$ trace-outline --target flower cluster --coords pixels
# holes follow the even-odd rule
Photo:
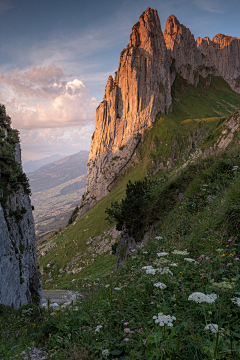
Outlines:
[[[109,350],[107,349],[103,350],[102,353],[103,357],[108,357],[110,354]]]
[[[185,258],[183,259],[189,262],[195,262],[195,259],[189,258]]]
[[[206,295],[200,292],[195,292],[191,294],[188,299],[189,300],[195,301],[197,303],[201,303],[205,302],[211,304],[217,299],[217,295],[213,293],[208,295]]]
[[[161,275],[162,274],[168,274],[173,275],[173,274],[169,269],[169,267],[165,267],[162,269],[163,268],[158,269]]]
[[[95,332],[100,332],[100,329],[103,327],[100,325],[98,325],[95,330]]]
[[[232,302],[236,304],[236,305],[240,307],[240,298],[235,297],[231,299]]]
[[[165,289],[167,287],[164,283],[158,282],[160,283],[155,283],[154,286],[160,288],[161,289]]]
[[[157,253],[158,258],[159,257],[168,255],[168,253],[166,252],[159,252],[161,253]]]
[[[186,255],[190,254],[186,251],[175,250],[171,253],[173,254],[178,255]]]
[[[218,330],[219,332],[218,327],[218,325],[216,324],[209,324],[205,326],[204,330],[210,330],[213,334],[217,334]],[[225,335],[223,334],[218,335],[221,337]],[[222,328],[221,330],[223,331],[224,329]]]
[[[171,326],[172,328],[173,324],[173,320],[176,320],[176,317],[168,315],[163,315],[163,313],[158,313],[158,318],[157,316],[153,316],[153,319],[155,319],[155,323],[159,323],[160,326],[164,326],[166,324],[167,326]]]

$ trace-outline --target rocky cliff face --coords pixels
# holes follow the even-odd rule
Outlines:
[[[235,91],[240,92],[240,46],[239,39],[219,34],[212,39],[206,38],[199,38],[195,40],[189,29],[182,25],[173,15],[168,18],[164,34],[162,32],[157,11],[149,8],[141,15],[138,22],[133,26],[129,43],[126,48],[121,52],[118,70],[115,74],[114,79],[110,76],[107,83],[103,100],[97,109],[96,114],[95,132],[92,137],[88,165],[85,196],[80,216],[100,199],[109,193],[116,177],[131,159],[140,140],[144,130],[152,126],[158,113],[166,113],[171,110],[171,87],[178,73],[192,84],[196,86],[199,80],[199,75],[205,76],[212,74],[223,77]]]
[[[199,74],[205,77],[209,74],[213,74],[224,78],[236,92],[240,93],[240,40],[235,37],[228,36],[221,34],[217,34],[211,41],[209,37],[203,38],[199,37],[195,40],[189,29],[182,25],[174,15],[171,15],[167,21],[164,33],[164,38],[168,51],[171,76],[171,84],[173,82],[177,73],[178,73],[192,84],[196,86],[199,80]]]
[[[25,175],[22,171],[21,162],[21,152],[16,131],[12,130],[10,126],[10,120],[6,115],[4,106],[0,106],[0,208],[0,303],[17,308],[22,305],[33,302],[39,302],[41,297],[41,280],[38,271],[36,259],[35,231],[31,204],[29,196],[29,189],[27,179]]]

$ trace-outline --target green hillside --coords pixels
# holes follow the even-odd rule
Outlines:
[[[152,129],[144,132],[143,139],[137,151],[137,159],[125,173],[119,176],[118,184],[114,190],[100,201],[80,219],[52,239],[50,245],[45,243],[39,249],[39,265],[43,273],[43,288],[47,289],[56,288],[76,288],[79,281],[86,278],[96,278],[103,274],[107,274],[115,268],[116,257],[110,254],[111,245],[116,241],[109,232],[114,224],[110,224],[105,220],[106,216],[105,209],[110,206],[113,201],[119,201],[125,197],[125,190],[129,179],[133,182],[148,176],[152,176],[157,167],[158,162],[162,162],[164,167],[171,156],[175,165],[171,168],[163,168],[156,173],[155,178],[166,176],[170,179],[184,164],[193,159],[193,155],[198,148],[204,148],[208,142],[209,136],[224,126],[225,120],[240,104],[240,95],[235,93],[223,79],[212,76],[210,86],[209,79],[200,78],[198,88],[193,87],[178,75],[172,88],[173,104],[173,111],[168,114],[159,114]],[[189,138],[195,131],[194,146],[189,147]],[[106,242],[106,246],[100,246],[99,252],[96,245],[100,240]],[[71,270],[82,268],[80,272],[73,274]],[[90,245],[88,241],[92,239],[96,239]],[[47,267],[48,263],[52,267]]]

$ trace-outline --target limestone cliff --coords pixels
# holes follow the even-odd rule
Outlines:
[[[227,36],[222,34],[218,34],[211,40],[207,37],[203,38],[199,37],[195,40],[189,29],[182,25],[174,15],[171,15],[167,21],[164,33],[164,38],[168,51],[171,74],[171,84],[174,80],[177,72],[195,86],[199,80],[199,74],[205,77],[209,74],[213,74],[224,78],[236,92],[240,93],[240,40],[235,37]]]
[[[38,271],[36,257],[35,230],[30,199],[29,197],[30,191],[26,175],[23,173],[21,163],[21,151],[17,132],[10,127],[10,119],[6,114],[4,105],[0,105],[0,303],[17,308],[22,305],[33,302],[39,302],[41,297],[41,280]]]
[[[199,38],[195,40],[189,29],[182,25],[173,15],[168,18],[163,35],[157,11],[149,8],[141,15],[138,22],[133,26],[129,43],[125,49],[121,52],[118,70],[115,74],[114,79],[110,76],[107,83],[103,100],[97,109],[96,114],[95,131],[92,138],[87,171],[86,190],[80,216],[100,199],[109,193],[115,183],[116,176],[121,172],[131,159],[145,129],[153,126],[156,116],[159,112],[166,113],[171,110],[172,99],[171,94],[171,87],[178,73],[192,84],[196,86],[199,80],[199,75],[206,77],[210,74],[223,77],[235,91],[240,92],[240,48],[239,39],[219,34],[212,39],[206,38]]]

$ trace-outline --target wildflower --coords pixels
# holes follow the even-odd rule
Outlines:
[[[115,290],[121,290],[121,287],[117,287],[115,288],[113,289]]]
[[[164,283],[158,282],[160,283],[155,283],[154,286],[161,289],[165,289],[167,287]]]
[[[169,269],[169,267],[165,267],[163,268],[159,268],[158,270],[160,274],[168,274],[173,275],[173,274]]]
[[[223,257],[226,255],[224,254],[220,255]]]
[[[234,265],[232,263],[228,263],[227,266],[229,266]]]
[[[125,338],[124,341],[127,342],[129,341],[129,338]]]
[[[147,340],[148,339],[143,339],[143,343],[145,344]]]
[[[163,313],[158,313],[158,317],[154,316],[153,315],[153,319],[155,319],[155,323],[159,323],[160,326],[164,326],[165,324],[172,327],[173,325],[173,320],[176,320],[176,317],[168,315],[163,315]]]
[[[193,292],[188,298],[188,300],[192,300],[196,302],[197,303],[201,303],[206,302],[210,304],[212,304],[217,299],[217,295],[213,293],[213,294],[206,295],[200,292]]]
[[[141,252],[144,254],[148,254],[148,252],[146,251]]]
[[[229,245],[226,245],[226,247],[229,247]]]
[[[103,350],[102,353],[103,357],[108,357],[110,354],[109,350],[107,349]]]
[[[216,324],[209,324],[205,326],[204,330],[210,330],[212,333],[217,334],[219,330],[218,329],[218,325]],[[224,334],[220,334],[220,337],[224,336]],[[224,330],[223,328],[220,330]]]
[[[100,332],[100,329],[103,327],[100,325],[98,325],[95,330],[95,332]]]
[[[155,274],[158,270],[159,269],[155,269],[151,268],[146,270],[146,274],[151,274],[155,275]]]
[[[184,197],[183,193],[179,193],[178,196],[179,200],[182,200]]]
[[[129,324],[129,322],[125,322],[124,324],[125,326]]]
[[[156,239],[158,240],[163,239],[161,236],[157,236]]]
[[[166,252],[161,252],[156,254],[158,255],[156,256],[160,256],[159,257],[168,255],[168,253]]]
[[[195,262],[195,259],[189,258],[185,258],[183,259],[189,262]]]
[[[146,268],[146,270],[154,268],[150,265],[149,266],[145,266],[141,268],[145,270]]]
[[[220,253],[221,251],[222,253],[223,249],[216,249],[216,251]]]
[[[240,298],[235,297],[230,300],[235,304],[240,307]]]
[[[235,260],[240,260],[239,258],[235,258]]]
[[[105,284],[105,288],[109,287],[110,285],[108,283],[106,286]]]
[[[126,333],[134,333],[134,331],[132,331],[128,328],[125,328],[124,331]]]
[[[176,263],[171,263],[173,264],[169,264],[169,266],[173,266],[176,267],[179,265]]]
[[[234,171],[238,169],[240,167],[236,166],[233,166],[232,172],[233,171]]]
[[[186,255],[190,254],[186,251],[175,250],[171,253],[173,254],[180,255]]]

